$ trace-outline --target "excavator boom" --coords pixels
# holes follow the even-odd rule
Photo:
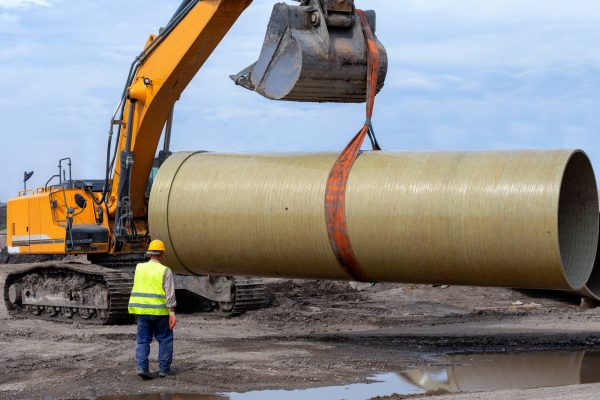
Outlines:
[[[146,220],[147,216],[146,197],[147,186],[154,158],[164,125],[181,94],[233,24],[252,0],[193,0],[184,2],[170,22],[158,36],[151,36],[144,50],[136,59],[131,69],[119,108],[119,113],[112,122],[120,127],[112,187],[108,202],[108,214],[114,222],[114,234],[117,245],[123,244],[122,251],[137,245],[144,247],[148,239],[138,240],[147,236]]]
[[[108,213],[115,223],[113,231],[117,251],[145,246],[147,242],[147,202],[146,195],[149,175],[163,127],[182,92],[251,0],[215,0],[209,1],[185,0],[165,29],[157,36],[150,37],[145,49],[133,65],[121,103],[119,117],[112,120],[120,126],[118,152],[109,201]],[[275,5],[258,62],[244,74],[237,74],[236,82],[270,99],[319,102],[363,102],[366,97],[367,57],[367,44],[363,36],[361,22],[354,5],[354,0],[302,0],[300,7],[280,3]],[[384,47],[377,41],[381,58],[378,89],[382,88],[387,70],[387,59]],[[372,11],[367,13],[370,27],[375,28],[375,15]]]

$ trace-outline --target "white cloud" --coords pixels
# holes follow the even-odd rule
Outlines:
[[[18,19],[16,16],[6,13],[0,13],[0,23],[13,23],[18,21]]]
[[[0,0],[0,8],[11,9],[28,8],[32,6],[37,6],[48,7],[52,5],[54,1],[48,0]]]

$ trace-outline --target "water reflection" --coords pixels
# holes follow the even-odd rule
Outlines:
[[[227,397],[205,395],[189,394],[143,394],[139,395],[115,396],[98,397],[97,400],[227,400]]]
[[[97,400],[283,400],[304,400],[309,399],[332,400],[366,400],[376,396],[384,396],[396,393],[401,395],[420,394],[432,391],[465,392],[486,392],[507,389],[524,389],[561,386],[600,382],[600,351],[581,352],[548,352],[505,354],[483,354],[449,355],[443,357],[448,366],[433,366],[396,373],[392,372],[377,375],[367,378],[372,382],[339,386],[320,387],[296,390],[266,390],[241,393],[226,393],[224,397],[186,394],[153,394],[147,395],[102,397]]]
[[[445,360],[450,366],[433,366],[395,373],[382,374],[371,377],[374,383],[315,388],[300,390],[272,390],[241,393],[229,393],[230,400],[296,400],[311,399],[336,400],[340,399],[351,400],[366,400],[375,396],[420,394],[432,391],[465,392],[487,392],[505,389],[527,389],[543,387],[551,387],[600,382],[600,352],[548,352],[505,354],[486,354],[446,355]]]
[[[378,374],[368,379],[373,382],[367,383],[313,388],[297,390],[275,390],[255,391],[243,393],[228,393],[230,400],[310,400],[314,399],[325,400],[341,399],[346,400],[366,400],[376,396],[381,396],[390,395],[395,393],[402,394],[421,394],[426,392],[422,388],[399,375],[394,373],[387,373],[383,374]]]
[[[600,352],[563,352],[504,354],[486,354],[452,355],[446,356],[446,360],[454,365],[445,367],[431,367],[403,372],[399,375],[425,390],[446,390],[452,392],[492,391],[506,389],[524,389],[561,386],[600,382]]]

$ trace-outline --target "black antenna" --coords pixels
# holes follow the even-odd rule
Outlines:
[[[35,171],[29,171],[31,172],[24,171],[24,176],[23,180],[24,186],[24,190],[27,190],[27,186],[26,184],[29,179],[33,176],[34,172]]]

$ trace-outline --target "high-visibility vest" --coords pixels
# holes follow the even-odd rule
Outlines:
[[[157,262],[147,262],[137,264],[134,279],[134,283],[131,295],[129,301],[128,309],[130,314],[163,316],[169,314],[169,309],[166,303],[166,294],[163,287],[163,280],[165,272],[168,268]]]

